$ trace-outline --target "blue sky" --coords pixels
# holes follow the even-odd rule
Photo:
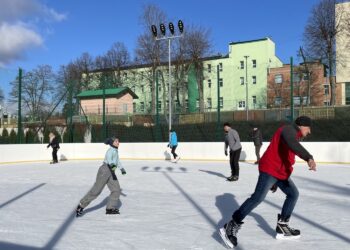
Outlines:
[[[95,56],[105,53],[113,43],[118,41],[124,43],[133,57],[138,35],[144,30],[139,19],[144,4],[151,3],[157,4],[167,15],[169,20],[175,22],[179,19],[183,20],[185,27],[189,24],[199,25],[210,28],[214,54],[219,52],[223,54],[228,53],[228,44],[233,41],[240,41],[258,39],[268,36],[276,43],[276,54],[284,63],[288,63],[291,55],[297,62],[296,53],[302,42],[302,35],[311,10],[320,0],[222,0],[218,1],[196,0],[153,0],[148,1],[128,0],[88,0],[0,0],[0,83],[7,99],[10,88],[8,82],[14,78],[17,73],[19,67],[29,71],[39,65],[48,64],[57,70],[60,65],[64,65],[75,59],[85,52]]]

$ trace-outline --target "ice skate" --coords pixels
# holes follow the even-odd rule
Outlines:
[[[174,159],[174,163],[177,163],[180,159],[180,157],[178,156]]]
[[[238,181],[239,177],[235,175],[231,175],[231,176],[226,178],[228,182],[229,181]]]
[[[236,246],[237,246],[237,233],[243,223],[238,223],[232,220],[229,223],[225,224],[223,228],[220,228],[220,235],[224,242],[227,247],[232,248]]]
[[[79,204],[76,209],[76,217],[79,217],[83,215],[83,212],[84,208],[80,206],[82,205]]]
[[[106,209],[106,214],[109,215],[116,214],[120,214],[119,209],[115,208],[111,208],[113,209]]]
[[[300,237],[300,230],[289,227],[288,222],[289,224],[289,218],[287,218],[283,220],[282,221],[281,216],[282,215],[278,214],[278,220],[276,228],[276,239],[283,239],[281,240],[290,239],[299,239]]]

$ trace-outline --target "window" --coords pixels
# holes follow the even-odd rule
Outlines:
[[[128,111],[128,104],[124,103],[123,106],[123,113],[127,113]]]
[[[255,68],[256,68],[256,60],[254,58],[252,61],[252,67]]]
[[[211,98],[207,98],[207,108],[210,109],[212,108],[212,102]]]
[[[134,101],[133,106],[133,113],[136,113],[136,103]]]
[[[346,82],[345,85],[345,105],[350,105],[350,82]]]
[[[208,79],[208,88],[211,88],[211,79]]]
[[[252,76],[252,83],[255,84],[256,84],[256,76]]]
[[[141,92],[144,93],[144,85],[141,85]]]
[[[275,97],[275,99],[274,103],[276,106],[280,106],[282,102],[282,100],[280,96],[276,96],[278,97]]]
[[[310,98],[307,97],[309,96],[303,96],[302,99],[302,103],[305,104],[310,104]]]
[[[140,102],[140,111],[143,112],[144,112],[145,107],[144,102]]]
[[[221,63],[219,63],[219,71],[222,72],[223,70],[223,64]]]
[[[162,88],[160,84],[158,84],[158,91],[161,91]]]
[[[221,97],[220,96],[219,101],[220,108],[223,108],[223,97]]]
[[[239,101],[238,106],[240,109],[245,108],[245,101]]]
[[[219,86],[222,87],[223,87],[223,79],[221,78],[219,78]]]
[[[244,77],[240,77],[240,84],[243,85],[244,85]]]
[[[208,73],[211,73],[211,64],[207,64],[207,67]]]
[[[293,96],[293,101],[295,106],[300,106],[301,102],[301,97],[299,96]]]
[[[161,110],[162,108],[162,102],[160,101],[158,101],[158,110]]]
[[[197,99],[196,102],[196,107],[198,110],[200,105],[199,104],[199,99]]]
[[[305,73],[303,73],[303,80],[309,80],[309,74]]]
[[[186,110],[188,110],[189,106],[188,99],[187,100],[186,98],[185,103]]]
[[[125,78],[127,78],[127,73],[125,71],[123,74],[124,79]]]
[[[324,88],[324,93],[326,96],[329,95],[329,85],[326,85],[325,83]]]
[[[297,73],[293,73],[293,83],[299,83],[300,81],[300,75]]]
[[[284,81],[283,80],[282,74],[276,74],[275,77],[275,82],[276,84],[280,84]]]
[[[257,100],[256,96],[252,96],[253,104],[256,105],[257,104]]]
[[[324,101],[324,106],[330,106],[330,102],[331,101],[328,100]]]
[[[240,61],[240,69],[244,69],[244,61]]]

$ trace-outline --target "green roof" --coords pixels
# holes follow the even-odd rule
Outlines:
[[[130,88],[126,87],[121,87],[119,88],[115,88],[105,89],[105,96],[113,96],[122,95],[127,93],[131,94],[134,99],[138,99],[138,97]],[[90,90],[84,91],[80,93],[75,97],[82,98],[103,97],[103,91],[102,89],[98,89],[96,90]]]

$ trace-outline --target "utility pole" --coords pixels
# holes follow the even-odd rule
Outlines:
[[[221,120],[220,113],[220,80],[219,82],[220,76],[220,72],[219,74],[220,68],[218,64],[217,66],[217,138],[219,141],[220,135],[220,124]]]
[[[290,75],[291,95],[290,93],[291,97],[291,109],[290,113],[291,111],[290,118],[292,123],[294,120],[294,92],[293,94],[294,90],[293,75],[294,74],[293,71],[293,57],[291,57],[290,60],[290,66],[291,64],[290,69]]]
[[[248,56],[243,56],[245,57],[246,71],[246,119],[248,122],[249,118],[249,112],[248,97],[248,72],[247,67],[248,69],[247,63],[247,59],[250,57]]]
[[[21,144],[22,128],[21,111],[22,87],[22,70],[23,69],[19,68],[19,76],[18,93],[18,120],[17,125],[18,129],[17,134],[17,143],[20,144]]]

